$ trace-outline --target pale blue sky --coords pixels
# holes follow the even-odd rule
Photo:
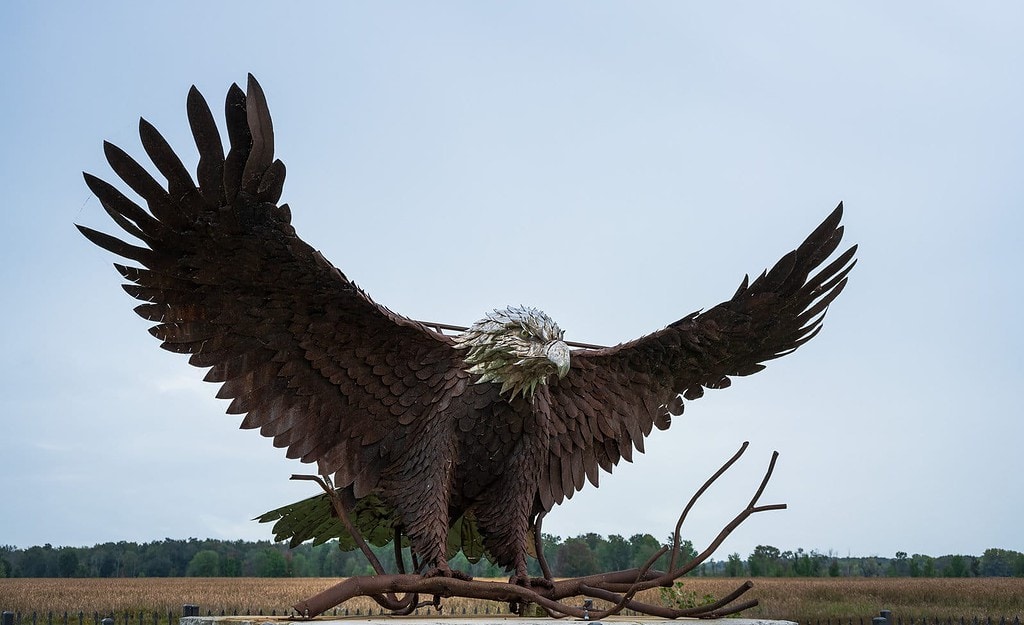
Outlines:
[[[860,262],[815,341],[761,373],[689,404],[685,417],[648,439],[648,452],[553,512],[545,527],[550,533],[668,534],[685,499],[746,439],[752,442],[747,457],[693,514],[689,537],[704,543],[746,503],[773,449],[782,454],[764,503],[788,502],[790,510],[755,516],[733,534],[719,554],[748,553],[758,544],[866,555],[976,553],[993,546],[1024,551],[1019,392],[1024,366],[1020,316],[1024,191],[1024,11],[1018,3],[610,2],[174,3],[4,3],[0,6],[1,184],[5,198],[0,270],[4,287],[0,422],[2,449],[0,543],[74,545],[170,537],[267,538],[270,530],[248,519],[314,491],[287,476],[308,470],[238,423],[183,358],[158,349],[110,266],[114,258],[80,238],[72,224],[115,229],[80,179],[82,169],[113,180],[100,149],[105,138],[141,157],[136,120],[144,115],[194,164],[183,103],[193,83],[219,108],[228,86],[253,72],[267,92],[289,178],[285,191],[298,232],[382,303],[414,318],[469,324],[492,308],[521,303],[543,308],[576,340],[609,344],[633,338],[729,297],[746,272],[757,273],[799,242],[842,199],[848,239],[861,245]]]

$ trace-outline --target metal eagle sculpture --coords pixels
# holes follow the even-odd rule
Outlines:
[[[139,242],[133,244],[80,225],[79,229],[93,243],[134,263],[116,265],[128,294],[142,301],[134,311],[155,324],[150,330],[166,350],[189,355],[191,365],[208,370],[204,380],[221,385],[217,397],[231,400],[227,413],[243,416],[241,428],[257,428],[292,458],[315,464],[354,505],[373,500],[402,529],[426,576],[459,576],[447,565],[449,528],[471,518],[489,555],[521,584],[528,582],[527,561],[535,519],[625,459],[629,461],[655,427],[663,429],[706,389],[728,388],[732,378],[762,371],[765,362],[792,352],[818,333],[826,308],[842,292],[854,263],[855,245],[831,259],[843,236],[841,203],[800,245],[752,281],[745,277],[731,298],[704,311],[691,313],[644,337],[608,348],[570,350],[557,323],[536,308],[516,307],[493,311],[462,334],[450,336],[382,307],[294,232],[287,204],[280,204],[286,167],[274,157],[274,136],[265,96],[251,75],[245,92],[234,84],[226,96],[227,151],[206,101],[193,86],[187,97],[188,118],[199,154],[195,180],[152,124],[140,120],[141,145],[167,183],[159,182],[125,152],[105,142],[104,153],[115,174],[146,203],[145,209],[108,183],[86,172],[85,182],[117,225]]]

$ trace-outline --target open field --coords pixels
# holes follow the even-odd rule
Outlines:
[[[78,611],[84,612],[84,623],[91,624],[94,614],[115,616],[119,625],[127,620],[138,624],[141,611],[144,625],[152,625],[154,611],[163,624],[169,611],[179,615],[183,604],[198,604],[202,614],[211,613],[285,614],[293,603],[337,583],[338,579],[308,578],[131,578],[127,579],[0,579],[0,609],[22,613],[22,625],[31,624],[30,613],[38,613],[38,625],[47,625],[47,613],[52,611],[54,625],[62,625],[65,610],[70,614],[70,625],[78,625]],[[959,619],[1024,619],[1024,578],[963,578],[959,579],[875,578],[794,579],[754,578],[754,588],[744,596],[761,600],[760,605],[741,614],[746,617],[831,622],[846,624],[850,619],[857,625],[862,617],[866,623],[882,609],[889,609],[907,625],[910,621]],[[702,596],[709,593],[719,598],[734,589],[743,579],[711,578],[685,578],[684,589]],[[506,611],[504,604],[460,599],[444,600],[444,613],[462,613]],[[370,600],[363,600],[346,603],[351,614],[378,610]],[[652,590],[641,599],[657,603],[659,595]]]

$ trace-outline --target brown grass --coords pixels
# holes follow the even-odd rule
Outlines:
[[[204,609],[237,609],[241,612],[261,609],[282,611],[294,598],[310,592],[315,593],[331,585],[334,580],[323,579],[207,578],[177,578],[51,579],[16,578],[0,580],[0,596],[5,610],[12,610],[62,613],[66,611],[77,613],[80,609],[90,614],[94,611],[105,612],[150,611],[180,613],[183,604],[191,603],[200,605]]]
[[[245,614],[286,614],[292,604],[337,583],[337,579],[312,578],[288,579],[245,578],[152,578],[148,579],[0,579],[0,609],[23,613],[23,623],[31,623],[27,615],[38,612],[40,625],[47,625],[46,613],[54,613],[54,625],[62,625],[64,611],[70,612],[70,625],[77,625],[77,612],[84,611],[86,624],[91,623],[93,614],[114,615],[118,624],[123,624],[127,612],[132,623],[138,623],[138,613],[145,612],[144,625],[152,625],[154,611],[166,622],[166,613],[180,614],[183,603],[198,604],[203,615],[208,611]],[[1024,616],[1024,578],[923,579],[889,578],[786,579],[754,578],[754,587],[745,597],[760,599],[760,605],[740,615],[752,618],[772,618],[825,623],[829,619],[838,624],[867,622],[882,609],[889,609],[907,625],[913,617],[918,624],[922,618],[952,620]],[[742,580],[711,578],[686,578],[683,588],[702,596],[709,593],[719,598],[734,589]],[[506,611],[506,605],[455,598],[444,600],[444,613],[465,613]],[[372,601],[364,599],[345,604],[351,614],[379,611]],[[648,591],[641,599],[657,603],[657,591]]]
[[[907,625],[912,617],[919,623],[922,618],[947,620],[996,618],[1020,616],[1024,620],[1024,578],[966,578],[956,579],[878,578],[786,579],[754,578],[754,588],[745,595],[759,600],[760,604],[742,615],[753,618],[773,618],[805,621],[828,620],[858,623],[859,617],[864,617],[866,623],[882,609],[889,609]],[[684,585],[701,595],[707,592],[721,597],[731,590],[737,582],[732,579],[686,579]]]

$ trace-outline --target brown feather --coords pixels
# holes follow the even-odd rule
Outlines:
[[[197,177],[200,191],[208,208],[218,207],[226,202],[224,191],[224,149],[213,115],[207,103],[194,85],[188,93],[187,104],[187,114],[190,126],[199,155],[199,162],[197,166]]]
[[[186,196],[196,192],[195,184],[184,165],[157,129],[144,119],[140,117],[139,126],[139,132],[143,147],[157,168],[167,180],[167,192],[179,202]]]
[[[159,222],[153,218],[140,207],[128,199],[118,190],[111,185],[85,172],[84,177],[87,185],[97,197],[107,214],[125,231],[148,244],[152,243],[152,235],[154,231],[159,232]]]

